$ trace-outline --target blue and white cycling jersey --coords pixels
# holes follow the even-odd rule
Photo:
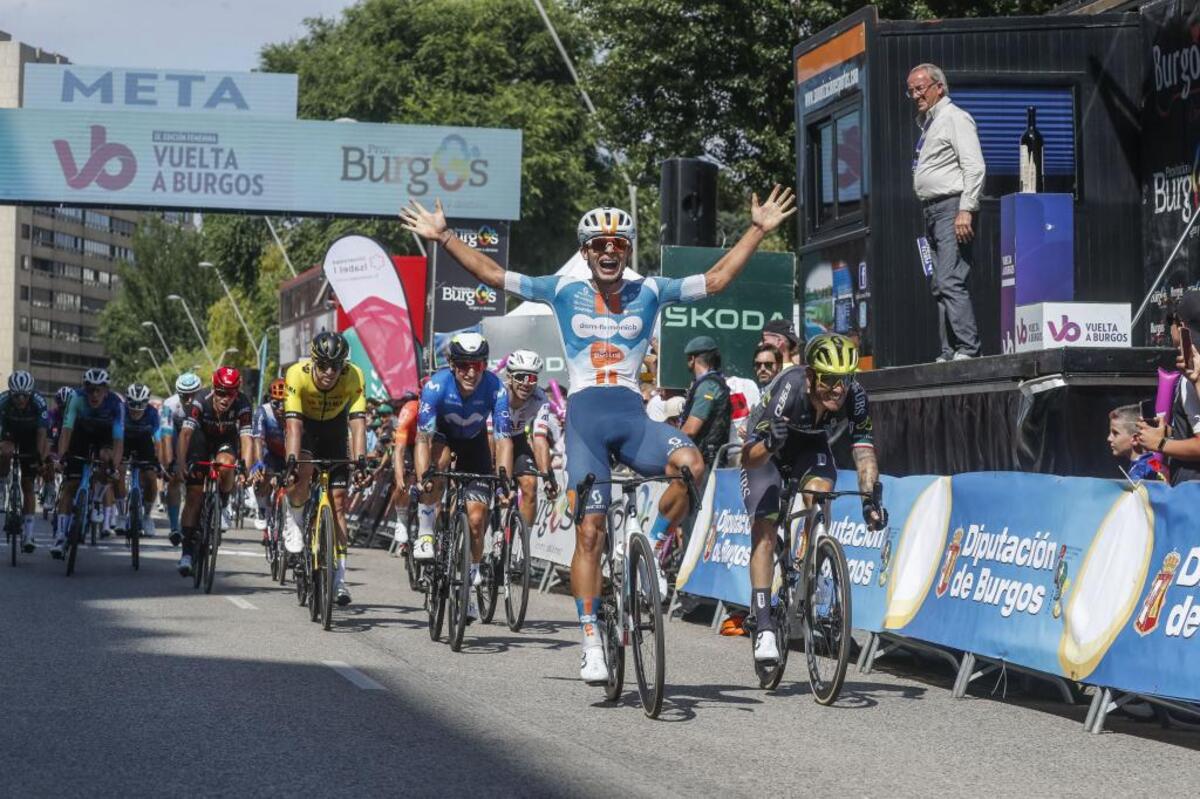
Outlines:
[[[134,419],[127,408],[124,409],[124,440],[129,441],[154,441],[161,427],[160,419],[158,410],[153,405],[147,405],[139,419]]]
[[[281,420],[276,418],[275,414],[269,402],[261,405],[254,415],[252,425],[252,436],[263,440],[266,452],[279,458],[285,457],[285,429]]]
[[[570,381],[570,395],[594,386],[621,386],[638,393],[638,375],[652,336],[656,318],[661,308],[673,303],[698,301],[707,297],[704,275],[695,275],[680,279],[656,277],[625,281],[619,291],[608,297],[601,295],[587,279],[569,276],[529,277],[509,270],[505,275],[505,290],[525,299],[550,305],[557,320],[565,351]]]
[[[519,408],[513,406],[511,397],[506,392],[507,402],[503,413],[507,413],[507,422],[502,426],[507,430],[506,434],[493,431],[493,435],[497,438],[528,436],[541,408],[550,402],[542,387],[535,387],[529,398],[524,405]]]
[[[451,369],[447,367],[435,372],[422,390],[418,418],[418,430],[423,433],[432,434],[438,433],[451,440],[473,439],[485,430],[487,419],[492,416],[497,438],[510,436],[507,392],[499,379],[493,372],[484,372],[480,377],[479,385],[469,397],[463,399]]]
[[[85,393],[76,391],[66,409],[63,424],[63,430],[78,430],[84,434],[115,441],[123,440],[125,423],[124,404],[119,396],[110,390],[98,407],[92,407]]]

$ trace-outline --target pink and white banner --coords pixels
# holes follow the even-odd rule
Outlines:
[[[379,243],[366,236],[351,234],[337,239],[326,252],[323,270],[342,307],[348,315],[360,339],[390,396],[399,397],[406,391],[416,391],[418,387],[418,365],[411,316],[401,283],[388,254]]]

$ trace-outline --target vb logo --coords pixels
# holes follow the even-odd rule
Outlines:
[[[74,189],[83,189],[94,183],[109,191],[117,191],[129,185],[137,174],[137,163],[132,151],[125,144],[107,143],[106,127],[94,124],[91,128],[90,154],[83,166],[78,168],[70,143],[61,139],[54,140],[55,150],[68,185]],[[108,166],[114,159],[117,163],[118,171],[114,174],[107,171]]]
[[[1065,341],[1073,343],[1079,339],[1082,333],[1080,325],[1074,322],[1071,322],[1067,316],[1063,314],[1060,325],[1056,327],[1055,323],[1051,321],[1046,322],[1053,341]]]

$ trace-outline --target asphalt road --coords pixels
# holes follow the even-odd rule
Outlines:
[[[775,694],[756,689],[746,639],[721,638],[703,624],[678,621],[668,624],[668,689],[662,718],[652,722],[641,713],[629,674],[624,700],[615,706],[577,680],[578,653],[573,601],[563,594],[533,595],[526,629],[516,635],[500,624],[471,626],[461,654],[429,639],[419,597],[402,584],[402,563],[383,551],[351,550],[352,607],[339,611],[331,632],[309,622],[292,591],[270,584],[254,530],[227,534],[213,595],[198,592],[172,568],[178,553],[161,538],[144,543],[141,572],[133,573],[122,541],[81,549],[75,577],[47,555],[47,528],[39,522],[40,550],[10,569],[7,550],[0,550],[0,796],[308,795],[693,796],[951,796],[969,791],[1021,796],[1184,795],[1200,784],[1200,735],[1114,718],[1103,736],[1086,735],[1081,724],[1087,706],[1067,706],[1034,689],[1000,699],[1001,685],[985,679],[962,701],[950,698],[951,673],[927,661],[888,657],[868,676],[851,669],[840,705],[826,709],[812,702],[798,657]]]

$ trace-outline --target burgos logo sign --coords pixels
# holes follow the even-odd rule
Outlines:
[[[359,182],[405,184],[406,192],[415,197],[427,195],[434,182],[443,191],[454,192],[466,187],[480,188],[487,185],[489,178],[487,170],[488,162],[482,155],[478,147],[472,147],[462,135],[452,134],[445,137],[431,156],[415,156],[386,145],[342,146],[342,169],[340,180],[346,182]]]
[[[137,162],[131,149],[123,144],[107,141],[107,129],[101,125],[92,125],[91,130],[90,152],[81,167],[78,163],[70,143],[62,139],[57,139],[53,142],[58,159],[67,183],[73,189],[85,189],[93,183],[108,191],[118,191],[128,186],[137,175]]]
[[[478,306],[487,306],[496,303],[499,297],[495,290],[481,283],[477,287],[442,286],[442,301],[447,302],[459,302],[470,308]]]

